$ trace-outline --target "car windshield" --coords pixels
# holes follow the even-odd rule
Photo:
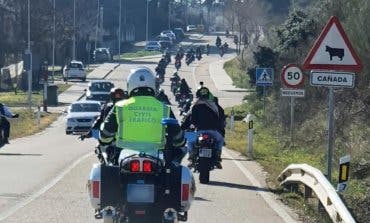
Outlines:
[[[99,92],[97,91],[104,92],[108,92],[114,87],[113,83],[109,82],[102,82],[100,83],[92,83],[89,89],[91,90],[89,91],[94,91]]]
[[[68,66],[68,68],[83,68],[82,64],[78,63],[70,63]]]
[[[101,109],[99,104],[91,103],[78,103],[76,104],[72,104],[70,112],[100,112]]]
[[[160,36],[160,41],[170,41],[172,40],[168,37],[166,37],[162,36],[161,38]]]
[[[108,94],[94,94],[92,95],[85,100],[90,100],[104,102],[108,102],[110,99],[110,95]]]

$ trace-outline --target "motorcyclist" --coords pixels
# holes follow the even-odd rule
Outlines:
[[[150,69],[146,67],[140,67],[132,69],[127,79],[127,88],[130,99],[120,101],[114,105],[113,109],[111,110],[101,126],[100,139],[103,144],[110,144],[115,141],[115,146],[121,149],[125,149],[126,155],[142,152],[150,155],[157,156],[158,149],[163,149],[165,143],[165,132],[167,132],[169,138],[171,139],[172,145],[169,145],[181,160],[183,154],[181,149],[184,144],[184,134],[179,125],[170,125],[165,128],[161,123],[163,118],[174,117],[173,113],[169,107],[155,98],[155,79],[154,75]]]
[[[102,110],[100,115],[95,121],[92,126],[91,130],[85,134],[81,135],[79,139],[83,140],[86,138],[96,137],[98,136],[94,135],[94,132],[99,130],[100,126],[110,111],[118,101],[126,99],[128,99],[128,92],[120,88],[112,88],[110,92],[110,103],[105,104]]]
[[[7,118],[18,118],[19,116],[19,114],[15,114],[10,111],[9,107],[6,106],[2,103],[0,103],[0,124],[1,144],[9,144],[9,140],[8,139],[10,135],[10,124]]]
[[[186,116],[184,121],[182,124],[182,129],[186,130],[190,128],[190,126],[194,126],[197,134],[206,133],[210,134],[215,140],[217,145],[216,146],[217,152],[216,157],[216,161],[215,166],[220,169],[222,168],[221,161],[222,146],[224,145],[224,139],[219,131],[221,124],[220,111],[217,105],[214,101],[213,97],[208,88],[205,87],[201,84],[196,93],[197,99],[193,105],[190,112]],[[196,141],[189,141],[188,144],[190,167],[193,166],[193,162],[195,155],[192,149]]]
[[[210,51],[210,45],[208,43],[206,46],[206,54],[209,55]]]
[[[198,58],[201,58],[202,56],[202,51],[200,47],[201,46],[197,46],[196,50],[196,54]]]
[[[171,105],[171,101],[170,103],[168,96],[165,94],[164,89],[160,88],[159,89],[158,94],[156,96],[157,99],[167,105]]]
[[[191,91],[191,90],[187,83],[185,79],[183,79],[185,78],[181,79],[180,88],[179,90],[181,95],[185,95],[184,94],[186,95],[192,92]]]
[[[225,53],[228,49],[229,46],[226,41],[223,45],[224,51]]]
[[[216,46],[219,47],[220,47],[222,43],[221,42],[221,38],[218,36],[217,35],[216,42]]]
[[[171,62],[171,53],[168,47],[165,51],[164,58],[165,56],[165,62],[166,60],[167,64]]]

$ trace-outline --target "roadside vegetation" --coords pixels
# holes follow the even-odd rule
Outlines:
[[[370,126],[369,118],[370,104],[369,79],[367,73],[370,69],[369,56],[370,46],[368,40],[370,36],[364,27],[370,28],[366,22],[370,15],[370,3],[365,0],[351,1],[337,0],[315,1],[299,1],[303,4],[294,3],[288,16],[283,19],[267,22],[269,28],[265,29],[264,38],[252,38],[241,52],[238,58],[225,64],[225,69],[233,80],[235,84],[248,89],[250,84],[239,80],[249,80],[256,91],[248,94],[245,98],[247,103],[234,107],[237,121],[235,131],[227,131],[226,141],[229,148],[245,152],[246,144],[246,123],[240,121],[249,113],[256,115],[254,149],[256,161],[260,162],[269,174],[268,180],[270,187],[279,192],[285,191],[280,188],[276,179],[279,173],[291,163],[307,163],[326,173],[327,122],[327,88],[311,87],[307,81],[304,87],[306,91],[306,97],[295,100],[295,120],[293,141],[290,137],[290,99],[281,97],[280,89],[282,85],[279,79],[280,70],[288,63],[302,64],[312,45],[331,15],[335,14],[339,17],[355,49],[360,56],[364,65],[364,70],[356,76],[356,88],[336,91],[335,114],[335,139],[332,180],[335,189],[338,178],[339,158],[345,155],[351,155],[350,180],[348,190],[340,194],[349,209],[355,218],[357,222],[370,222],[370,146],[369,142]],[[301,198],[290,193],[282,193],[282,200],[295,206],[299,203],[304,215],[314,214],[304,222],[327,222],[327,218],[317,219],[312,216],[323,216],[317,212],[317,205],[311,206]],[[274,86],[267,89],[267,96],[264,100],[262,88],[255,86],[255,67],[272,67],[275,71]],[[230,107],[226,112],[230,114]],[[306,80],[310,79],[307,73]],[[328,12],[329,7],[332,11]]]
[[[159,51],[149,51],[143,50],[139,50],[135,52],[130,52],[122,54],[121,53],[120,59],[136,58],[148,56],[159,55],[162,53]]]

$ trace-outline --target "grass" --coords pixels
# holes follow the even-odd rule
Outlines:
[[[135,58],[143,57],[148,56],[158,55],[162,53],[159,51],[152,51],[138,50],[140,51],[126,53],[122,54],[121,53],[120,59]]]
[[[10,137],[11,139],[23,137],[35,134],[36,133],[41,131],[47,127],[56,120],[59,116],[59,114],[53,113],[41,113],[40,125],[39,126],[36,122],[36,117],[34,112],[27,109],[13,109],[12,113],[17,113],[20,115],[19,118],[15,119],[10,119],[11,124]]]
[[[28,92],[18,91],[16,95],[15,92],[11,91],[13,92],[0,92],[0,102],[1,102],[8,106],[13,107],[17,107],[28,106]],[[42,104],[43,98],[43,91],[36,91],[32,93],[32,103],[33,105]],[[57,86],[58,88],[57,93],[58,95],[62,93],[68,89],[71,85],[69,84],[58,84]]]
[[[224,64],[224,68],[233,81],[233,82],[237,87],[244,88],[250,88],[249,79],[249,77],[244,70],[241,69],[240,63],[238,59],[236,58],[233,59],[229,61],[228,61]]]

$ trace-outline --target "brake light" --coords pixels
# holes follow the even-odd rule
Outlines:
[[[208,140],[209,139],[209,135],[207,134],[203,134],[202,137],[204,140]]]
[[[130,162],[130,171],[133,172],[139,172],[140,170],[140,164],[139,160],[134,160]]]
[[[92,181],[92,194],[93,198],[100,198],[100,181]]]
[[[182,184],[182,190],[181,201],[188,201],[189,197],[189,184]]]
[[[143,163],[143,172],[152,172],[152,162],[147,160],[144,160]]]

